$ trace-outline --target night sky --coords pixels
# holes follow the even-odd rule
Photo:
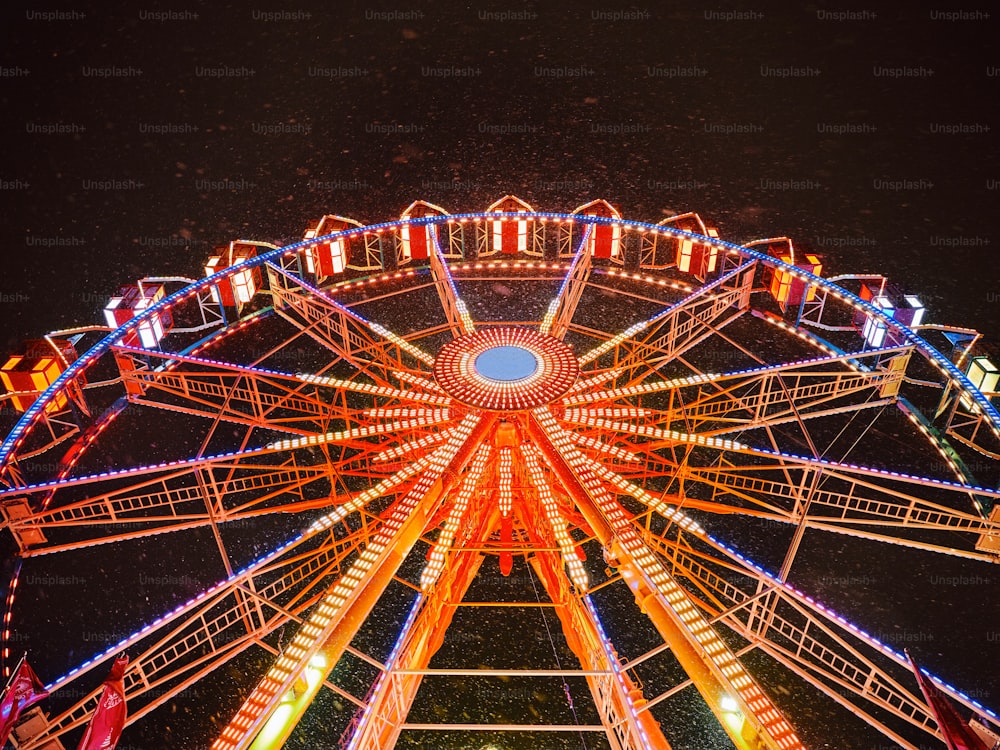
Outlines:
[[[296,239],[323,214],[335,213],[367,223],[395,218],[413,199],[425,199],[454,212],[480,210],[509,192],[542,210],[567,211],[594,198],[607,198],[631,218],[653,221],[694,209],[732,241],[787,235],[824,255],[824,274],[880,272],[924,300],[930,322],[969,326],[1000,342],[1000,266],[996,254],[1000,177],[998,16],[987,3],[914,2],[905,9],[830,3],[517,4],[404,1],[395,3],[275,4],[6,4],[2,16],[0,209],[0,354],[10,353],[21,340],[64,327],[101,322],[103,302],[120,286],[147,275],[199,276],[213,246],[238,238],[281,243]],[[977,696],[996,709],[1000,642],[995,630],[960,672],[992,675]],[[970,593],[970,598],[996,596],[994,585]]]

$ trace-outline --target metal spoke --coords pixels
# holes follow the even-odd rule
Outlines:
[[[392,375],[398,371],[420,371],[419,364],[432,365],[433,358],[381,326],[371,323],[300,279],[273,265],[268,265],[272,292],[278,314],[353,365],[358,371],[367,375],[381,385],[391,385]]]
[[[562,339],[568,330],[590,275],[593,255],[587,250],[587,242],[593,230],[593,226],[587,226],[580,243],[574,254],[573,259],[556,296],[549,304],[540,327],[541,334],[549,334]]]
[[[637,382],[712,334],[713,327],[721,327],[740,316],[746,310],[755,264],[749,263],[736,269],[647,320],[634,325],[584,354],[580,359],[582,365],[608,360],[610,368],[621,371],[627,383]]]
[[[431,250],[428,257],[431,271],[444,313],[452,332],[455,337],[465,334],[474,332],[475,328],[465,302],[460,297],[449,268],[444,258],[444,254],[437,240],[437,234],[432,226],[431,231]]]

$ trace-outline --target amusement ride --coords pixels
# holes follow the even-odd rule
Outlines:
[[[615,748],[670,748],[687,716],[676,702],[695,701],[739,750],[803,748],[823,733],[802,710],[815,703],[903,748],[953,747],[955,730],[995,748],[1000,721],[973,686],[956,687],[920,666],[921,646],[886,633],[866,604],[866,583],[891,588],[877,572],[885,559],[988,581],[1000,560],[998,368],[978,331],[928,322],[919,296],[879,274],[824,276],[823,259],[788,236],[729,242],[694,212],[650,223],[627,219],[609,202],[595,199],[568,213],[544,212],[509,194],[481,212],[457,213],[417,200],[395,220],[369,225],[330,213],[285,246],[240,239],[214,251],[202,278],[146,277],[108,299],[104,322],[30,340],[0,368],[10,429],[0,448],[0,507],[4,534],[14,554],[3,612],[3,665],[8,677],[25,651],[50,694],[15,726],[11,739],[19,750],[71,748],[94,711],[106,672],[122,653],[129,728],[134,722],[199,723],[212,750],[279,748],[305,730],[323,747],[376,748],[498,742]],[[944,706],[962,720],[951,730]]]

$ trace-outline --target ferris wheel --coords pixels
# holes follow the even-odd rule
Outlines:
[[[174,745],[211,748],[497,746],[683,748],[702,717],[715,716],[714,736],[739,748],[812,748],[840,721],[907,749],[945,743],[940,705],[949,705],[987,748],[1000,722],[969,685],[965,692],[915,666],[935,625],[908,631],[922,594],[905,576],[926,566],[942,578],[988,580],[1000,558],[1000,417],[994,404],[998,374],[975,331],[927,323],[919,297],[876,275],[824,278],[822,259],[783,236],[734,245],[690,212],[652,223],[628,220],[606,201],[590,201],[570,213],[546,213],[508,195],[483,212],[456,214],[418,200],[397,220],[371,225],[329,214],[289,246],[235,240],[208,260],[205,279],[147,278],[108,301],[107,324],[57,332],[36,341],[2,368],[8,404],[22,414],[0,448],[0,510],[16,553],[4,606],[4,669],[25,650],[52,696],[13,732],[22,750],[70,746],[89,721],[110,663],[126,651],[127,737],[147,724]]]

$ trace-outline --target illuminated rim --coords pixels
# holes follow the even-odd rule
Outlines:
[[[454,340],[443,347],[435,360],[434,375],[438,383],[449,395],[466,405],[493,411],[512,411],[529,409],[549,403],[562,395],[573,385],[579,373],[579,365],[571,348],[560,340],[530,329],[513,327],[499,327],[480,330]],[[536,365],[531,373],[515,379],[500,379],[483,374],[477,363],[479,357],[507,347],[527,353],[534,357]]]
[[[31,405],[0,444],[0,472],[4,471],[32,428],[55,396],[111,348],[116,341],[138,330],[140,325],[188,298],[207,291],[215,284],[237,273],[279,261],[317,243],[393,231],[403,226],[445,225],[505,219],[532,220],[613,226],[618,225],[624,230],[651,232],[690,240],[719,248],[727,253],[758,261],[766,267],[785,270],[792,276],[831,293],[834,297],[879,321],[911,344],[946,377],[958,385],[990,423],[992,431],[1000,437],[1000,411],[979,390],[958,367],[915,332],[897,321],[880,308],[838,285],[835,281],[818,276],[754,249],[721,239],[641,221],[537,211],[518,213],[481,212],[414,218],[377,223],[361,228],[351,228],[292,243],[249,259],[241,264],[218,271],[166,297],[119,327],[71,364]]]

